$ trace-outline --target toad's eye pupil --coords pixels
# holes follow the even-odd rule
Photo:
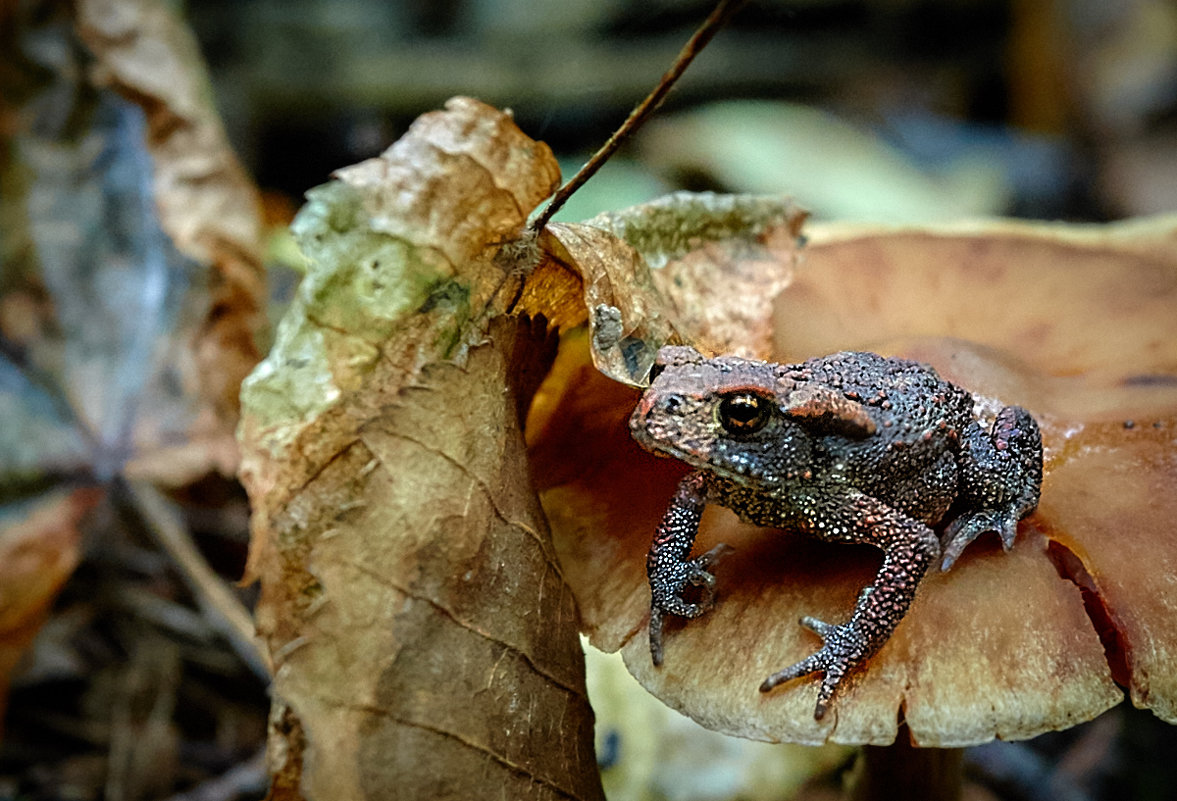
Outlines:
[[[771,410],[771,404],[767,399],[752,393],[739,393],[725,397],[720,403],[718,409],[718,420],[725,430],[733,434],[750,434],[760,430],[768,422]]]

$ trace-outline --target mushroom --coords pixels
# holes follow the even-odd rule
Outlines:
[[[790,362],[843,349],[871,350],[925,361],[974,394],[1028,407],[1043,425],[1046,473],[1039,510],[1022,522],[1013,551],[1003,554],[995,536],[985,535],[968,549],[951,572],[927,576],[910,611],[881,651],[859,668],[825,720],[814,721],[815,677],[797,679],[766,695],[757,689],[764,676],[813,652],[819,641],[796,623],[803,614],[834,621],[844,620],[881,559],[872,549],[832,545],[744,524],[725,509],[707,507],[694,553],[725,542],[735,549],[715,567],[718,605],[702,618],[667,627],[664,665],[652,665],[646,641],[649,599],[644,560],[654,530],[686,466],[646,454],[629,437],[625,422],[641,392],[604,377],[592,365],[589,335],[566,335],[555,368],[538,395],[528,425],[533,470],[562,564],[592,643],[606,651],[621,650],[631,673],[658,698],[709,728],[756,740],[851,744],[956,749],[994,739],[1024,739],[1089,720],[1128,696],[1166,721],[1177,722],[1177,586],[1177,557],[1169,534],[1177,503],[1177,341],[1177,223],[1163,221],[1089,229],[1003,223],[932,230],[818,229],[794,278],[773,304],[772,345],[761,357]],[[911,759],[912,748],[889,748],[881,759]],[[959,753],[949,752],[927,761],[959,766]],[[706,325],[694,332],[706,342]]]

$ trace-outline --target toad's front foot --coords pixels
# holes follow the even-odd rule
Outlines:
[[[696,618],[704,614],[714,606],[715,588],[715,576],[707,570],[732,548],[725,544],[719,544],[704,554],[681,563],[663,566],[650,574],[651,597],[651,611],[649,627],[650,651],[654,665],[661,665],[663,658],[662,635],[663,616],[668,614],[688,618]],[[684,600],[683,594],[688,586],[700,587],[701,594],[697,603]]]
[[[814,714],[815,720],[821,720],[828,710],[834,695],[839,685],[851,669],[860,663],[869,655],[870,647],[868,639],[851,625],[839,625],[829,624],[815,618],[806,616],[800,619],[801,624],[823,638],[823,647],[812,655],[768,677],[760,686],[760,692],[768,692],[781,683],[817,672],[824,672]]]

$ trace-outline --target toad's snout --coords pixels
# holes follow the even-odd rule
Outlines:
[[[688,405],[684,396],[674,393],[652,394],[648,393],[641,398],[629,420],[629,426],[635,437],[644,442],[659,439],[665,434],[667,428],[677,431],[681,423],[681,418],[686,415]]]

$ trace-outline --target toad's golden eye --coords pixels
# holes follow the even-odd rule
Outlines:
[[[717,420],[728,433],[736,435],[746,435],[754,433],[762,429],[770,418],[772,405],[769,400],[757,394],[748,392],[740,392],[723,397],[717,408]]]

